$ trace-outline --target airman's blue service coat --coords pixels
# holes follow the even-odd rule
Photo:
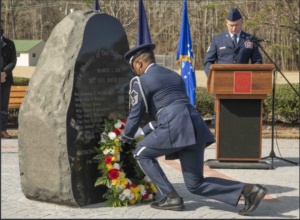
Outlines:
[[[262,64],[262,57],[256,44],[249,40],[250,34],[241,31],[240,35],[239,40],[236,47],[235,47],[232,39],[228,31],[227,31],[213,37],[210,45],[206,53],[204,64],[204,71],[208,77],[210,65],[215,63],[222,64],[248,64],[249,62],[252,64]]]
[[[191,105],[186,92],[185,84],[181,76],[175,72],[171,70],[155,64],[151,64],[143,75],[133,78],[130,83],[130,111],[127,119],[125,128],[122,134],[122,138],[125,142],[132,143],[134,135],[138,128],[145,113],[148,112],[153,120],[142,129],[146,135],[144,139],[138,144],[151,148],[160,148],[164,149],[173,148],[180,148],[197,144],[200,146],[207,146],[215,142],[214,138],[206,124],[197,110]]]

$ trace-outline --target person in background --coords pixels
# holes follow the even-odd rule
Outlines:
[[[7,133],[8,111],[9,99],[11,87],[13,83],[13,74],[12,72],[16,65],[17,59],[16,54],[16,50],[15,45],[13,41],[3,36],[4,31],[3,28],[3,20],[1,20],[1,27],[0,31],[1,31],[0,35],[1,39],[1,138],[5,138],[8,139],[12,137]]]
[[[229,13],[226,20],[227,31],[215,36],[213,36],[209,47],[208,48],[204,61],[204,70],[206,75],[209,76],[209,71],[211,64],[217,63],[220,64],[248,64],[249,62],[252,64],[260,64],[263,62],[261,54],[257,45],[249,40],[250,35],[242,30],[243,24],[243,19],[238,9],[236,8],[232,8]]]
[[[195,107],[191,105],[186,92],[185,84],[181,76],[175,72],[171,70],[156,64],[154,52],[155,45],[151,43],[137,46],[128,51],[124,56],[137,76],[130,81],[130,87],[129,92],[130,100],[129,113],[127,118],[125,127],[120,136],[123,148],[126,151],[132,147],[134,140],[142,135],[146,136],[137,143],[133,151],[134,157],[142,170],[150,179],[155,185],[163,197],[160,201],[156,201],[151,204],[152,208],[164,210],[175,210],[179,211],[184,209],[184,202],[168,179],[157,160],[158,157],[164,156],[168,159],[179,159],[184,180],[186,187],[191,193],[217,200],[236,207],[242,194],[245,198],[245,207],[238,213],[241,215],[247,215],[255,210],[267,192],[267,189],[257,184],[247,184],[236,181],[213,177],[204,177],[203,171],[204,161],[204,152],[207,147],[216,141],[200,114]],[[146,112],[151,116],[152,120],[142,128],[140,126],[141,120]]]

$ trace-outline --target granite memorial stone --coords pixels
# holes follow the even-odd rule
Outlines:
[[[94,150],[101,138],[101,130],[105,118],[111,118],[120,114],[126,116],[128,112],[128,86],[133,74],[128,64],[124,61],[123,56],[129,49],[128,42],[125,31],[117,19],[109,15],[92,11],[76,11],[63,19],[53,30],[47,42],[36,67],[35,71],[30,80],[29,86],[19,113],[19,161],[22,192],[27,198],[31,199],[80,207],[96,203],[103,202],[102,196],[105,192],[105,188],[93,186],[99,174],[97,168],[98,162],[92,158],[97,154]]]

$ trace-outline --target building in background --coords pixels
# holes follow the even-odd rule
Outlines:
[[[45,45],[45,41],[43,40],[13,40],[14,44],[15,43],[17,55],[17,62],[16,66],[36,66],[38,62],[40,56],[43,50]]]

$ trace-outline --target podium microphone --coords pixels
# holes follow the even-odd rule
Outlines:
[[[253,42],[264,42],[262,41],[267,42],[271,42],[269,40],[261,38],[259,38],[253,35],[250,35],[249,40]]]

